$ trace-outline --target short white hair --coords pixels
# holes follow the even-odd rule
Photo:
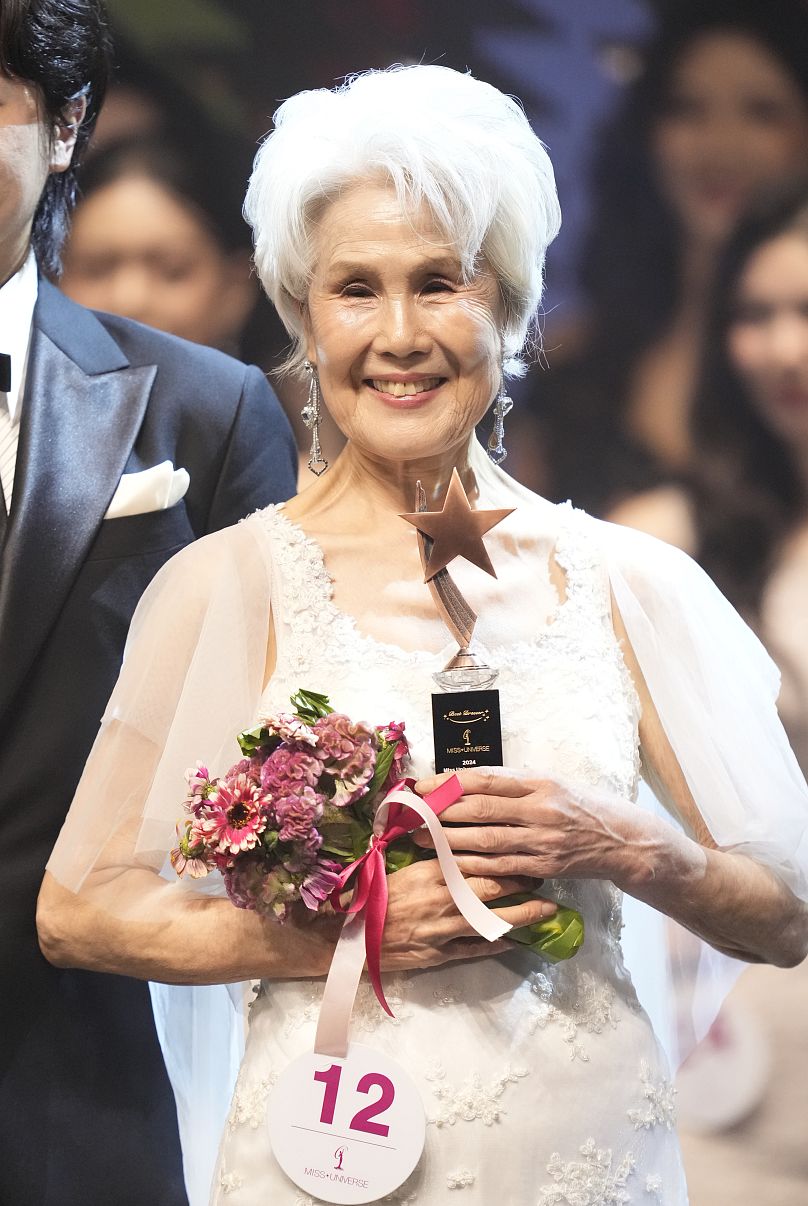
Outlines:
[[[294,346],[286,367],[300,370],[305,357],[303,312],[313,271],[315,225],[325,205],[353,184],[385,177],[392,183],[405,213],[426,202],[444,238],[457,250],[464,274],[471,278],[481,255],[497,277],[504,305],[503,350],[505,372],[516,376],[525,372],[523,356],[534,334],[543,285],[545,253],[560,226],[560,211],[551,161],[517,101],[486,83],[444,66],[414,65],[356,74],[334,90],[303,91],[284,102],[274,115],[274,128],[258,150],[245,202],[245,215],[254,232],[256,267],[265,290],[290,333]]]

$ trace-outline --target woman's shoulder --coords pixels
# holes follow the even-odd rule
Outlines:
[[[688,582],[713,583],[686,549],[659,534],[626,523],[597,518],[583,511],[573,509],[578,522],[600,548],[607,563],[637,585],[664,590],[673,582],[680,588]],[[669,534],[661,524],[659,530]]]
[[[272,507],[254,513],[237,523],[199,537],[171,556],[152,579],[144,600],[169,597],[177,608],[205,605],[224,583],[230,588],[241,586],[242,590],[251,593],[258,589],[262,591],[268,578],[270,559],[266,545],[264,513]]]

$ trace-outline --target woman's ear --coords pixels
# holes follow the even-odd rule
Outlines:
[[[87,101],[85,95],[69,101],[54,129],[49,161],[49,170],[58,174],[70,168],[77,135],[86,113]]]

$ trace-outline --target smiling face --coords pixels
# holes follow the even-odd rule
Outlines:
[[[718,30],[701,36],[687,47],[673,72],[667,103],[653,133],[652,148],[660,187],[690,236],[711,242],[727,237],[756,189],[800,169],[808,149],[808,100],[794,78],[764,45],[740,32]]]
[[[780,438],[807,446],[808,442],[808,234],[801,231],[785,233],[761,246],[750,258],[738,283],[733,317],[727,333],[727,347],[731,363],[744,382],[764,421]]]
[[[307,334],[307,356],[317,367],[324,401],[341,430],[357,448],[378,459],[406,461],[440,456],[464,447],[500,387],[502,357],[502,307],[497,279],[483,268],[469,281],[463,282],[460,262],[425,207],[411,217],[403,217],[394,189],[378,183],[353,186],[326,207],[315,233],[315,266],[304,314]]]

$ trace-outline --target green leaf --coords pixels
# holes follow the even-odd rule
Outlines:
[[[289,699],[296,713],[301,720],[310,725],[314,724],[316,720],[334,712],[326,695],[301,689]]]
[[[392,873],[410,865],[419,859],[421,853],[407,834],[389,846],[386,851],[385,864],[387,872]]]
[[[361,857],[367,849],[372,832],[372,827],[370,823],[355,817],[351,817],[351,837],[354,859]]]
[[[559,905],[555,914],[539,922],[511,930],[505,937],[527,947],[547,961],[553,963],[563,961],[574,956],[584,942],[584,920],[579,912],[563,905]],[[531,893],[520,893],[489,903],[489,907],[499,908],[522,903],[535,898]]]
[[[368,799],[372,799],[387,779],[392,765],[395,753],[395,744],[386,742],[382,739],[382,744],[377,754],[374,774],[368,786],[367,793]]]
[[[326,805],[322,819],[319,826],[323,839],[321,850],[328,853],[346,863],[354,860],[354,842],[351,815],[342,810],[333,806]]]
[[[271,734],[265,726],[257,726],[238,735],[237,741],[244,756],[250,758],[260,751],[268,756],[281,742],[280,737],[275,734]]]

